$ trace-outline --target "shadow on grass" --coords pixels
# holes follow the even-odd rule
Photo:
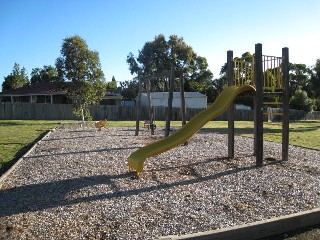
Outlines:
[[[32,121],[28,120],[6,120],[1,120],[0,123],[0,127],[5,126],[3,127],[18,126],[39,126],[39,120],[38,123],[36,120]],[[45,124],[49,126],[55,126],[60,124],[60,122],[50,122],[46,123],[41,123],[44,124]],[[41,119],[40,121],[41,122]]]
[[[211,132],[221,134],[228,134],[228,128],[202,128],[202,131],[199,132],[200,134],[206,132]],[[309,127],[297,128],[294,129],[292,128],[288,130],[292,133],[295,132],[299,133],[304,132],[312,132],[318,130],[319,127],[315,126],[311,126]],[[252,134],[254,133],[254,129],[252,128],[235,128],[235,134],[240,134],[238,135],[247,134]],[[264,133],[269,134],[267,133],[273,134],[282,133],[282,127],[276,128],[271,128],[267,126],[264,126],[264,130],[263,128]]]
[[[21,122],[7,121],[0,121],[0,127],[3,126],[5,127],[10,126],[19,126],[26,125],[25,123]]]
[[[202,131],[198,132],[201,134],[202,133],[210,132],[220,134],[228,134],[228,128],[202,128]],[[235,133],[238,134],[252,134],[254,130],[252,129],[254,128],[235,128]]]
[[[136,196],[140,194],[174,188],[180,186],[184,186],[217,179],[226,176],[257,168],[259,167],[253,166],[237,167],[229,169],[225,171],[214,173],[212,175],[204,176],[196,175],[196,178],[169,183],[164,183],[160,182],[156,185],[148,186],[140,188],[134,188],[136,187],[122,189],[117,185],[115,180],[123,179],[127,179],[130,181],[135,181],[133,172],[128,172],[115,175],[100,175],[61,180],[36,184],[25,185],[7,189],[0,190],[0,200],[1,204],[0,213],[0,217],[8,216],[16,214],[38,211],[51,208],[87,202],[106,200],[129,196]],[[91,195],[83,194],[80,197],[81,189],[88,188],[103,184],[108,186],[109,192],[105,192]],[[219,158],[217,159],[210,159],[207,161],[225,161],[227,158]],[[203,162],[199,162],[198,164],[203,164]],[[181,168],[181,166],[177,166],[176,168]],[[193,169],[190,164],[190,169]]]

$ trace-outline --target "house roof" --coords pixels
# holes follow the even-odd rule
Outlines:
[[[168,99],[169,93],[167,92],[151,92],[150,94],[152,99]],[[207,96],[201,93],[197,92],[185,92],[184,94],[185,98],[207,98]],[[180,92],[173,92],[173,98],[180,98]],[[147,93],[142,93],[142,95],[147,96]]]
[[[64,82],[62,83],[38,83],[21,87],[19,88],[8,90],[9,91],[0,92],[0,96],[21,96],[40,95],[63,95],[67,94],[67,92],[66,88],[75,84],[71,82]],[[104,98],[105,99],[120,99],[123,97],[118,93],[107,92]]]
[[[63,85],[66,86],[69,83],[63,83],[63,84],[62,86],[55,83],[38,83],[30,85],[29,85],[14,89],[13,89],[0,93],[0,95],[4,96],[17,95],[38,95],[57,94],[66,94],[66,90],[63,90]]]

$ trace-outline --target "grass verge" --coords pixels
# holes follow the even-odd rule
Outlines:
[[[61,122],[57,121],[36,121],[14,120],[0,120],[0,176],[8,169],[22,156],[30,149],[32,145],[40,139],[45,134],[51,129],[55,128]]]

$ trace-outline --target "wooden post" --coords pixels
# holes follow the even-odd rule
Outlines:
[[[166,121],[165,137],[169,136],[170,128],[170,123],[172,116],[172,103],[173,99],[174,81],[174,76],[175,78],[174,69],[172,65],[171,70],[171,74],[169,80],[169,88],[168,105],[168,109]]]
[[[232,102],[229,107],[227,111],[228,119],[228,158],[234,158],[234,103]],[[228,86],[234,85],[234,82],[233,77],[234,79],[233,72],[233,51],[228,51],[227,54],[227,70]]]
[[[154,125],[153,110],[151,100],[151,82],[150,78],[147,78],[146,81],[147,96],[148,100],[148,110],[149,118],[148,120],[150,121],[149,125],[150,127],[151,135],[154,135],[154,128],[153,123]]]
[[[180,73],[180,91],[181,107],[182,124],[183,127],[186,123],[186,107],[185,102],[184,85],[184,76],[182,70]],[[188,145],[188,141],[186,141],[185,140],[184,145]]]
[[[256,92],[255,99],[255,107],[254,111],[255,117],[254,128],[255,147],[256,163],[257,166],[262,166],[263,162],[263,84],[263,79],[262,56],[262,44],[256,44],[255,47],[255,67],[254,72]]]
[[[141,99],[142,89],[142,85],[140,77],[137,78],[139,79],[138,86],[138,94],[136,106],[136,125],[135,136],[138,136],[139,134],[140,117],[141,105]]]
[[[283,48],[282,51],[282,74],[283,94],[283,107],[282,136],[282,160],[287,162],[288,158],[289,136],[289,49],[287,48]]]

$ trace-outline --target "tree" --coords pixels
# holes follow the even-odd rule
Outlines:
[[[108,82],[106,83],[107,87],[107,91],[115,91],[117,88],[117,83],[115,78],[113,75],[111,82]]]
[[[164,35],[161,34],[156,36],[154,40],[150,42],[146,42],[139,54],[137,58],[131,53],[128,54],[127,61],[131,74],[135,74],[139,77],[144,76],[160,74],[165,72],[169,72],[172,66],[177,70],[184,72],[185,85],[190,88],[187,90],[203,92],[205,87],[211,82],[213,75],[208,68],[207,60],[203,57],[197,55],[193,50],[191,46],[187,45],[181,37],[180,38],[175,35],[171,35],[167,41]],[[161,78],[157,79],[154,79],[151,85],[151,91],[162,91],[166,85]],[[175,84],[175,90],[179,90],[179,84]]]
[[[299,88],[307,92],[310,97],[312,97],[312,92],[311,81],[310,77],[312,72],[310,68],[306,67],[306,65],[304,64],[296,64],[290,63],[289,66],[289,96],[293,96],[298,88]]]
[[[138,81],[134,79],[135,80],[130,81],[120,82],[120,86],[119,88],[122,96],[124,100],[135,100],[138,94]]]
[[[311,82],[313,93],[315,98],[320,99],[320,59],[318,59],[317,58],[316,63],[312,70],[311,78]]]
[[[24,66],[21,70],[19,64],[15,63],[13,68],[12,73],[5,77],[2,86],[3,91],[5,91],[22,87],[29,84],[29,80],[25,69]]]
[[[72,86],[67,89],[69,97],[72,99],[74,106],[74,112],[76,116],[81,116],[82,120],[91,118],[88,108],[88,104],[93,104],[101,101],[106,92],[106,85],[101,67],[98,51],[90,51],[87,44],[80,36],[76,35],[64,39],[62,44],[61,55],[56,61],[56,67],[60,81],[70,81],[74,83]]]
[[[40,83],[51,83],[58,82],[61,80],[58,76],[58,72],[56,68],[50,65],[44,65],[42,69],[40,68],[34,68],[32,69],[30,82],[31,84]]]

